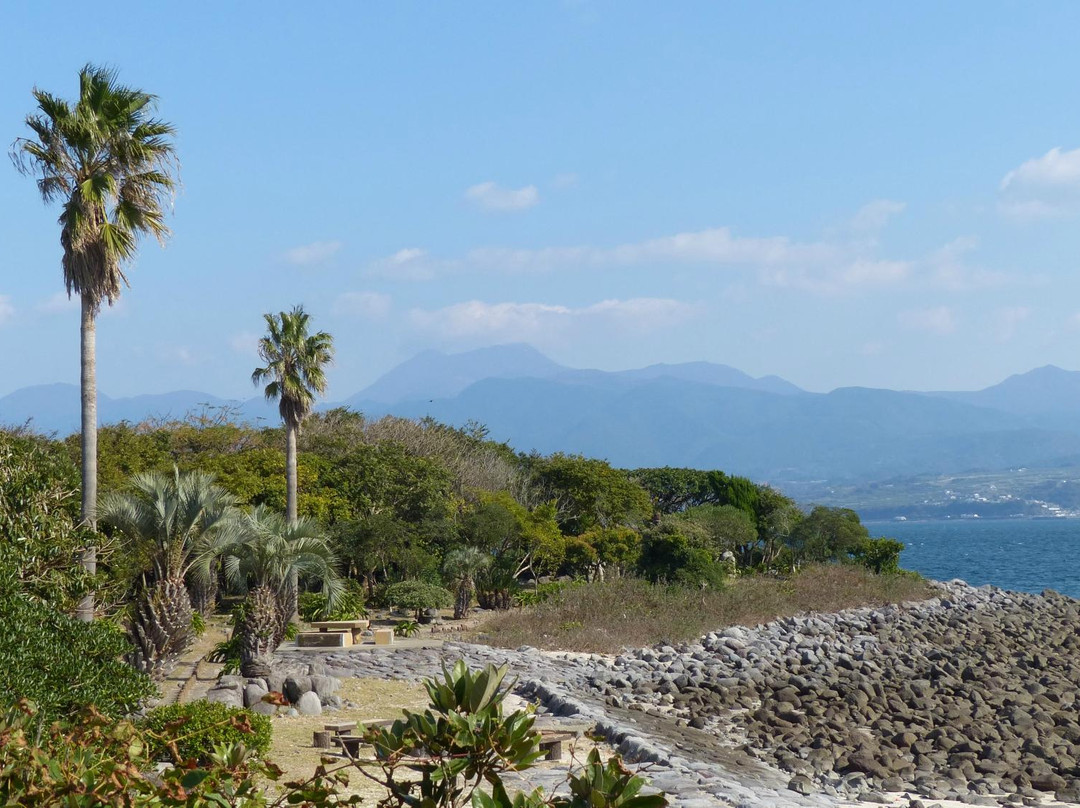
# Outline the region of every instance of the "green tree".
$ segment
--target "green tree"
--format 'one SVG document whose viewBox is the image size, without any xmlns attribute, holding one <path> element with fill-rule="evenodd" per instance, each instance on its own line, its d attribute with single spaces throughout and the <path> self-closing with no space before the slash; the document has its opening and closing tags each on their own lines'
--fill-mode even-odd
<svg viewBox="0 0 1080 808">
<path fill-rule="evenodd" d="M 82 520 L 92 526 L 97 502 L 97 445 L 96 318 L 104 301 L 112 306 L 126 283 L 125 266 L 135 258 L 139 237 L 150 233 L 163 243 L 169 232 L 163 216 L 175 185 L 174 126 L 153 117 L 156 96 L 120 84 L 114 71 L 88 64 L 79 73 L 79 99 L 73 104 L 40 89 L 32 91 L 38 109 L 25 119 L 34 136 L 16 139 L 11 154 L 20 172 L 35 177 L 43 200 L 62 203 L 60 217 L 63 277 L 67 293 L 80 296 Z M 85 621 L 94 619 L 94 595 L 88 592 L 79 607 L 79 618 Z M 96 549 L 89 545 L 82 554 L 82 565 L 92 574 L 96 568 Z"/>
<path fill-rule="evenodd" d="M 453 586 L 454 596 L 454 619 L 462 619 L 467 617 L 475 589 L 475 581 L 477 574 L 492 564 L 492 556 L 476 547 L 461 547 L 448 553 L 443 563 L 444 579 Z"/>
<path fill-rule="evenodd" d="M 787 543 L 792 553 L 793 566 L 810 562 L 832 562 L 844 560 L 864 542 L 869 539 L 869 533 L 856 512 L 850 509 L 817 506 L 792 530 Z"/>
<path fill-rule="evenodd" d="M 758 534 L 753 517 L 742 510 L 732 505 L 705 505 L 691 508 L 681 514 L 681 517 L 694 523 L 703 530 L 708 539 L 708 545 L 702 549 L 707 549 L 714 561 L 720 560 L 722 554 L 727 551 L 735 555 L 740 565 L 745 566 L 751 564 L 758 541 Z"/>
<path fill-rule="evenodd" d="M 232 496 L 214 483 L 212 476 L 197 472 L 183 472 L 175 468 L 172 474 L 153 472 L 136 475 L 131 481 L 130 490 L 105 494 L 96 516 L 128 540 L 131 552 L 144 554 L 150 562 L 150 580 L 142 587 L 129 622 L 129 629 L 135 648 L 131 661 L 138 670 L 161 676 L 191 642 L 193 614 L 190 594 L 185 579 L 191 571 L 197 576 L 210 568 L 209 560 L 220 554 L 223 548 L 234 540 L 239 514 Z"/>
<path fill-rule="evenodd" d="M 559 525 L 564 533 L 578 535 L 595 526 L 639 525 L 651 515 L 652 506 L 648 493 L 625 472 L 614 468 L 606 461 L 558 453 L 546 458 L 534 456 L 529 459 L 534 478 L 541 488 L 547 492 L 549 499 L 557 500 Z"/>
<path fill-rule="evenodd" d="M 286 516 L 289 521 L 297 520 L 297 436 L 303 422 L 311 411 L 317 394 L 323 394 L 326 389 L 325 367 L 332 361 L 334 351 L 332 336 L 326 332 L 309 333 L 310 317 L 300 305 L 290 311 L 264 315 L 268 333 L 260 339 L 258 346 L 259 356 L 265 364 L 252 372 L 252 383 L 256 385 L 267 382 L 263 392 L 267 400 L 277 400 L 281 417 L 286 430 L 286 475 L 287 497 Z"/>
</svg>

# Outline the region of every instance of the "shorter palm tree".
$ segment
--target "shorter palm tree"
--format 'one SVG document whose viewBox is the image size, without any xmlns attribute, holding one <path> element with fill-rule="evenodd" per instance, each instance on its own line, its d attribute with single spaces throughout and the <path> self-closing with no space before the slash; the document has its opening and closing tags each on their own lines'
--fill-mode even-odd
<svg viewBox="0 0 1080 808">
<path fill-rule="evenodd" d="M 492 558 L 490 554 L 476 547 L 468 546 L 454 550 L 447 554 L 443 566 L 444 577 L 452 586 L 455 592 L 454 609 L 454 619 L 462 619 L 467 617 L 475 590 L 475 580 L 477 575 L 491 564 Z"/>
<path fill-rule="evenodd" d="M 145 555 L 150 569 L 144 574 L 141 591 L 127 626 L 135 647 L 129 660 L 136 668 L 157 677 L 163 676 L 192 640 L 193 608 L 185 579 L 189 574 L 201 578 L 203 570 L 212 568 L 212 561 L 228 545 L 235 543 L 240 512 L 232 495 L 214 483 L 214 476 L 198 472 L 181 472 L 175 468 L 172 474 L 154 472 L 135 475 L 131 480 L 130 490 L 103 496 L 96 515 L 103 524 L 111 526 L 131 544 L 130 551 Z"/>
<path fill-rule="evenodd" d="M 337 559 L 328 541 L 312 520 L 302 519 L 291 522 L 283 515 L 260 504 L 241 519 L 237 541 L 222 550 L 222 567 L 228 582 L 248 585 L 249 594 L 234 630 L 241 638 L 241 673 L 249 676 L 282 641 L 290 619 L 295 612 L 298 593 L 295 582 L 301 576 L 318 582 L 330 608 L 344 592 L 344 583 L 337 573 Z"/>
</svg>

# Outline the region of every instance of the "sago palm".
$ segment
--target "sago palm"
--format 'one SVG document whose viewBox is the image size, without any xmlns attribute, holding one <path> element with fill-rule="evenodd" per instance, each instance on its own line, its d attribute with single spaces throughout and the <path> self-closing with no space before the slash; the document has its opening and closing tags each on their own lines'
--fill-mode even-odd
<svg viewBox="0 0 1080 808">
<path fill-rule="evenodd" d="M 467 618 L 475 588 L 475 580 L 477 575 L 492 564 L 492 555 L 478 548 L 469 546 L 454 550 L 447 554 L 443 566 L 444 579 L 453 586 L 455 592 L 454 613 L 455 619 Z"/>
<path fill-rule="evenodd" d="M 175 470 L 172 474 L 146 473 L 133 476 L 129 491 L 111 493 L 102 498 L 97 515 L 102 522 L 111 526 L 130 543 L 132 551 L 147 556 L 151 573 L 136 603 L 128 626 L 135 648 L 131 661 L 138 669 L 161 676 L 191 641 L 193 610 L 185 579 L 189 574 L 199 578 L 212 568 L 212 560 L 238 539 L 240 514 L 233 496 L 215 484 L 211 475 Z"/>
<path fill-rule="evenodd" d="M 243 608 L 241 618 L 234 629 L 241 637 L 241 671 L 250 671 L 260 658 L 274 650 L 283 638 L 289 620 L 296 611 L 297 580 L 300 575 L 319 583 L 329 606 L 333 606 L 344 590 L 344 583 L 337 573 L 337 559 L 328 541 L 313 521 L 302 519 L 291 521 L 272 509 L 259 505 L 242 518 L 236 541 L 222 550 L 222 564 L 227 580 L 236 583 L 246 583 L 249 588 L 249 597 Z"/>
<path fill-rule="evenodd" d="M 120 84 L 114 71 L 88 64 L 79 73 L 79 98 L 74 104 L 44 91 L 32 91 L 38 110 L 25 118 L 33 136 L 16 139 L 11 156 L 21 172 L 35 177 L 43 200 L 62 203 L 60 218 L 63 278 L 67 292 L 81 297 L 81 407 L 82 519 L 92 526 L 97 498 L 96 318 L 103 301 L 113 305 L 127 281 L 124 269 L 135 257 L 140 236 L 148 234 L 163 242 L 168 233 L 163 214 L 175 185 L 174 126 L 153 117 L 156 96 Z M 93 619 L 94 603 L 92 593 L 79 606 L 80 619 Z M 96 569 L 96 552 L 92 546 L 84 551 L 82 563 L 90 573 Z"/>
</svg>

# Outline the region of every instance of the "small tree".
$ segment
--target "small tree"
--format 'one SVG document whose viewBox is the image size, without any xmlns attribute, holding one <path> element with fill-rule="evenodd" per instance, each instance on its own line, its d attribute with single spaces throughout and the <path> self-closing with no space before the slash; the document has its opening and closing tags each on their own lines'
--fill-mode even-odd
<svg viewBox="0 0 1080 808">
<path fill-rule="evenodd" d="M 387 587 L 385 594 L 386 601 L 399 607 L 414 611 L 417 621 L 421 618 L 423 611 L 434 608 L 444 608 L 450 606 L 454 600 L 452 594 L 444 588 L 422 581 L 411 580 L 396 583 Z"/>
<path fill-rule="evenodd" d="M 444 560 L 443 569 L 444 575 L 454 586 L 454 619 L 467 618 L 475 588 L 475 576 L 490 565 L 493 557 L 476 547 L 465 547 L 451 551 Z"/>
</svg>

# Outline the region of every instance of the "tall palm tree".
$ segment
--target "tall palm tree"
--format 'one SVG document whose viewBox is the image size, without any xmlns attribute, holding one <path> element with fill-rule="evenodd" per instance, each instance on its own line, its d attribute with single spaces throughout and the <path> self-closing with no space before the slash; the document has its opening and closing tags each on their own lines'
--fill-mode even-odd
<svg viewBox="0 0 1080 808">
<path fill-rule="evenodd" d="M 63 278 L 68 293 L 81 296 L 81 395 L 82 519 L 92 527 L 97 500 L 96 318 L 103 301 L 112 306 L 127 281 L 123 268 L 135 258 L 139 237 L 150 233 L 163 243 L 169 232 L 163 216 L 175 185 L 176 161 L 172 125 L 153 117 L 156 96 L 119 84 L 115 71 L 87 64 L 79 73 L 79 99 L 73 104 L 39 89 L 32 91 L 39 108 L 25 119 L 34 136 L 16 139 L 10 155 L 21 173 L 36 177 L 38 188 L 45 202 L 61 201 L 60 216 Z M 80 604 L 78 614 L 82 620 L 93 620 L 94 597 L 91 592 Z M 91 573 L 96 572 L 96 548 L 85 548 L 81 563 Z"/>
<path fill-rule="evenodd" d="M 278 400 L 280 414 L 286 430 L 286 447 L 287 519 L 291 522 L 297 521 L 297 436 L 303 421 L 311 411 L 316 395 L 324 393 L 326 388 L 325 367 L 333 360 L 333 337 L 327 332 L 309 333 L 310 316 L 298 305 L 290 311 L 264 315 L 268 333 L 260 339 L 258 346 L 259 356 L 266 364 L 252 372 L 252 383 L 256 385 L 268 380 L 264 392 L 267 400 Z"/>
<path fill-rule="evenodd" d="M 104 496 L 97 511 L 97 518 L 115 529 L 130 542 L 132 551 L 145 555 L 149 561 L 149 579 L 145 581 L 128 626 L 135 648 L 131 660 L 135 667 L 156 676 L 162 675 L 191 641 L 193 611 L 185 577 L 203 577 L 213 566 L 211 561 L 235 543 L 240 532 L 240 511 L 233 496 L 215 484 L 211 475 L 175 470 L 172 474 L 153 472 L 133 476 L 129 491 L 111 493 Z"/>
<path fill-rule="evenodd" d="M 492 564 L 492 555 L 476 547 L 469 546 L 456 549 L 447 554 L 443 566 L 443 573 L 447 582 L 451 583 L 455 592 L 454 619 L 467 618 L 475 588 L 475 577 Z"/>
<path fill-rule="evenodd" d="M 337 573 L 337 559 L 326 537 L 320 532 L 316 523 L 307 519 L 288 520 L 279 513 L 259 504 L 241 520 L 238 540 L 222 550 L 222 566 L 228 581 L 248 584 L 249 593 L 240 622 L 234 626 L 234 632 L 240 635 L 241 672 L 245 675 L 254 675 L 262 657 L 272 652 L 282 640 L 290 618 L 296 613 L 297 579 L 300 574 L 319 582 L 328 605 L 333 606 L 344 590 L 344 582 Z M 205 554 L 204 564 L 211 556 Z"/>
</svg>

